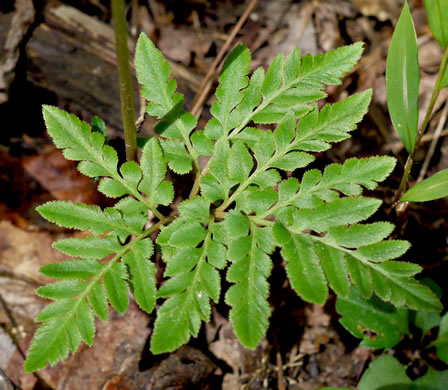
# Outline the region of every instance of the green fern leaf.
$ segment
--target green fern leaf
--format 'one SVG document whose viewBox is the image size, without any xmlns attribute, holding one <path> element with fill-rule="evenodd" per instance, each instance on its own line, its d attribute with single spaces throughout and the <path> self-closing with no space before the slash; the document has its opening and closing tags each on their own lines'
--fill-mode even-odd
<svg viewBox="0 0 448 390">
<path fill-rule="evenodd" d="M 72 259 L 46 265 L 41 269 L 41 273 L 61 280 L 39 288 L 37 292 L 40 296 L 56 300 L 41 311 L 36 320 L 43 323 L 36 333 L 30 348 L 24 368 L 29 372 L 44 368 L 48 362 L 52 365 L 67 357 L 70 351 L 75 353 L 82 340 L 92 346 L 95 333 L 94 314 L 104 321 L 108 320 L 108 297 L 112 306 L 120 313 L 124 313 L 128 306 L 128 289 L 132 290 L 138 304 L 149 313 L 155 305 L 155 266 L 147 261 L 153 250 L 153 243 L 148 239 L 144 239 L 146 234 L 142 233 L 133 241 L 123 246 L 119 244 L 116 234 L 100 238 L 93 236 L 82 238 L 73 238 L 59 241 L 53 246 L 75 256 L 83 257 L 86 252 L 92 253 L 91 258 Z M 117 254 L 105 264 L 99 262 L 94 258 L 102 258 L 113 253 Z M 128 202 L 121 207 L 131 207 L 134 202 Z M 54 338 L 49 340 L 52 333 Z"/>
<path fill-rule="evenodd" d="M 70 259 L 72 260 L 67 260 L 57 263 L 53 263 L 43 266 L 40 270 L 41 273 L 49 277 L 57 279 L 80 279 L 85 280 L 89 279 L 94 276 L 101 271 L 102 266 L 103 265 L 96 260 L 92 259 Z"/>
<path fill-rule="evenodd" d="M 273 123 L 280 122 L 288 111 L 293 111 L 295 118 L 301 117 L 309 112 L 312 108 L 309 104 L 327 96 L 323 91 L 324 85 L 340 85 L 340 79 L 346 72 L 350 71 L 359 58 L 363 50 L 362 43 L 357 43 L 350 46 L 343 47 L 327 53 L 314 56 L 306 55 L 301 60 L 299 49 L 294 49 L 285 61 L 283 54 L 279 54 L 273 61 L 265 77 L 261 70 L 254 73 L 252 91 L 249 84 L 248 90 L 254 98 L 254 104 L 248 105 L 248 109 L 242 111 L 246 116 L 239 115 L 240 125 L 234 130 L 234 135 L 239 133 L 244 127 L 248 123 L 252 120 L 256 123 Z M 256 108 L 260 99 L 263 94 L 262 103 Z M 241 104 L 245 104 L 244 98 Z M 239 106 L 235 111 L 238 112 Z"/>
<path fill-rule="evenodd" d="M 170 277 L 157 292 L 157 297 L 169 297 L 159 310 L 151 343 L 151 349 L 153 353 L 160 353 L 172 351 L 188 341 L 191 336 L 197 337 L 202 320 L 208 321 L 211 313 L 210 299 L 218 302 L 220 293 L 220 278 L 216 268 L 225 266 L 225 251 L 223 246 L 214 241 L 214 234 L 203 228 L 199 229 L 199 222 L 190 220 L 178 220 L 162 231 L 158 238 L 158 243 L 164 247 L 162 251 L 167 265 L 164 275 Z M 199 197 L 185 202 L 181 208 L 184 215 L 200 209 L 205 213 L 207 207 Z M 187 236 L 188 240 L 184 238 L 179 242 L 181 236 Z M 169 247 L 174 244 L 180 248 Z M 170 251 L 171 255 L 165 256 Z M 175 224 L 175 228 L 170 227 Z M 183 233 L 179 234 L 182 229 Z"/>
<path fill-rule="evenodd" d="M 125 313 L 127 310 L 129 302 L 128 297 L 128 286 L 126 282 L 127 276 L 127 272 L 125 267 L 123 263 L 114 262 L 110 269 L 104 276 L 103 282 L 110 302 L 112 306 L 116 310 L 120 313 Z"/>
<path fill-rule="evenodd" d="M 192 147 L 189 135 L 196 126 L 197 121 L 195 117 L 182 109 L 184 102 L 184 98 L 180 93 L 176 92 L 176 84 L 175 80 L 169 80 L 171 72 L 170 66 L 163 56 L 148 37 L 141 33 L 137 43 L 135 58 L 135 64 L 139 83 L 143 85 L 142 94 L 149 102 L 147 109 L 147 113 L 160 119 L 155 128 L 156 132 L 166 138 L 183 139 L 183 143 L 168 144 L 171 149 L 176 144 L 176 154 L 191 161 L 197 157 Z M 168 160 L 170 168 L 179 173 L 188 173 L 192 168 L 191 164 L 182 163 L 182 169 L 176 164 L 175 160 Z M 191 156 L 187 153 L 184 145 L 186 145 L 189 152 L 195 154 Z M 172 149 L 169 153 L 173 153 Z"/>
<path fill-rule="evenodd" d="M 299 234 L 292 233 L 286 229 L 282 228 L 281 225 L 276 225 L 276 233 L 277 239 L 281 241 L 282 249 L 281 253 L 284 259 L 288 262 L 286 268 L 289 279 L 292 287 L 304 300 L 314 303 L 323 304 L 327 297 L 328 291 L 323 271 L 319 263 L 319 259 L 313 248 L 313 243 L 310 238 Z"/>
<path fill-rule="evenodd" d="M 242 101 L 244 94 L 244 90 L 248 84 L 248 79 L 247 75 L 250 69 L 250 64 L 251 58 L 250 53 L 246 45 L 242 44 L 234 49 L 229 55 L 224 64 L 223 69 L 219 78 L 220 84 L 216 91 L 217 100 L 212 104 L 211 112 L 214 118 L 210 120 L 205 128 L 205 134 L 212 139 L 219 139 L 221 136 L 226 135 L 237 125 L 236 121 L 232 121 L 231 112 Z"/>
<path fill-rule="evenodd" d="M 136 228 L 127 224 L 119 210 L 115 208 L 108 208 L 103 211 L 97 206 L 86 205 L 81 203 L 74 203 L 66 201 L 51 201 L 40 206 L 36 209 L 44 218 L 60 226 L 81 230 L 87 230 L 96 235 L 105 233 L 109 231 L 114 231 L 129 235 L 141 233 L 141 227 Z"/>
<path fill-rule="evenodd" d="M 144 146 L 141 159 L 141 166 L 143 173 L 143 178 L 139 185 L 139 190 L 147 195 L 152 203 L 155 204 L 169 205 L 172 201 L 174 196 L 174 189 L 172 183 L 164 180 L 166 173 L 166 164 L 163 158 L 162 150 L 157 139 L 151 138 Z"/>
<path fill-rule="evenodd" d="M 267 300 L 269 292 L 268 278 L 272 267 L 272 262 L 268 255 L 274 250 L 273 246 L 266 254 L 264 244 L 256 232 L 259 228 L 250 223 L 250 233 L 240 236 L 231 242 L 229 247 L 228 256 L 232 264 L 227 273 L 227 280 L 235 284 L 229 289 L 226 295 L 226 303 L 231 305 L 230 318 L 236 334 L 242 344 L 248 348 L 255 348 L 264 336 L 269 324 L 270 309 Z M 233 218 L 242 218 L 242 216 L 234 215 Z M 227 228 L 232 226 L 231 221 Z"/>
<path fill-rule="evenodd" d="M 100 237 L 90 236 L 82 238 L 72 238 L 60 240 L 54 243 L 53 247 L 61 252 L 70 256 L 88 258 L 101 259 L 109 255 L 114 253 L 121 248 L 116 236 L 110 235 L 103 238 Z"/>
</svg>

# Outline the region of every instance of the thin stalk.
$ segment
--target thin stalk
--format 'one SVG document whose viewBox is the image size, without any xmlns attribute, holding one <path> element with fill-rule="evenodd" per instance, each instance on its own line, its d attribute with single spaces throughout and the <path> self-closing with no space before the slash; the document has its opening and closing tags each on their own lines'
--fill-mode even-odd
<svg viewBox="0 0 448 390">
<path fill-rule="evenodd" d="M 413 153 L 409 155 L 405 164 L 404 171 L 400 184 L 400 185 L 394 200 L 394 206 L 396 207 L 406 188 L 409 176 L 416 152 L 420 144 L 422 138 L 426 131 L 432 116 L 433 110 L 441 89 L 441 82 L 446 69 L 447 69 L 448 59 L 448 47 L 444 53 L 439 71 L 428 108 L 426 112 L 424 120 L 422 125 L 417 134 L 415 147 Z"/>
<path fill-rule="evenodd" d="M 134 110 L 133 89 L 131 72 L 129 60 L 128 35 L 125 14 L 125 7 L 124 0 L 111 0 L 112 17 L 114 22 L 115 43 L 119 75 L 120 96 L 122 117 L 125 141 L 126 157 L 127 161 L 134 161 L 136 156 L 136 151 L 137 147 L 136 140 L 135 114 Z"/>
<path fill-rule="evenodd" d="M 200 185 L 200 180 L 202 176 L 201 173 L 197 160 L 195 160 L 193 166 L 194 170 L 195 178 L 191 191 L 189 195 L 189 199 L 190 199 L 197 195 L 199 191 Z M 210 159 L 209 162 L 211 159 L 210 157 Z"/>
</svg>

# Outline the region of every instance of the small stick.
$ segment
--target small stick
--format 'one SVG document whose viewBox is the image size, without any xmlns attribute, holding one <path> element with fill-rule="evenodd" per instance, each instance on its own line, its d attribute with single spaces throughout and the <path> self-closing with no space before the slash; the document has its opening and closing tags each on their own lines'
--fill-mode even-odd
<svg viewBox="0 0 448 390">
<path fill-rule="evenodd" d="M 199 112 L 200 108 L 203 104 L 210 90 L 213 83 L 213 77 L 219 64 L 222 60 L 226 52 L 230 46 L 233 40 L 243 25 L 254 8 L 258 0 L 251 0 L 246 9 L 234 27 L 220 51 L 212 64 L 209 69 L 206 75 L 202 81 L 198 91 L 193 101 L 193 105 L 191 113 L 196 116 Z"/>
<path fill-rule="evenodd" d="M 426 174 L 429 164 L 434 153 L 438 141 L 442 133 L 442 130 L 446 122 L 448 113 L 448 104 L 446 104 L 443 110 L 431 143 L 418 178 L 417 183 L 421 182 L 424 178 Z"/>
<path fill-rule="evenodd" d="M 386 144 L 384 147 L 384 151 L 394 150 L 396 154 L 397 153 L 401 151 L 404 147 L 402 141 L 394 141 L 394 142 Z M 422 138 L 420 142 L 421 142 L 421 144 L 429 142 L 433 140 L 435 136 L 435 134 L 425 134 Z M 448 135 L 448 128 L 443 130 L 442 130 L 440 134 L 440 137 L 444 137 Z"/>
<path fill-rule="evenodd" d="M 277 348 L 276 356 L 277 368 L 277 385 L 279 390 L 285 390 L 285 382 L 283 370 L 283 366 L 281 354 L 279 350 Z"/>
</svg>

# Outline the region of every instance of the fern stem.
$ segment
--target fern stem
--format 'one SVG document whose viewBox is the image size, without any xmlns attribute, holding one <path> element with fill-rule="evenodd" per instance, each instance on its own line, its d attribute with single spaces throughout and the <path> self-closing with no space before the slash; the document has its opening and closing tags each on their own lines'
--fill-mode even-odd
<svg viewBox="0 0 448 390">
<path fill-rule="evenodd" d="M 195 159 L 194 162 L 193 167 L 194 165 L 195 178 L 191 191 L 189 195 L 189 199 L 193 198 L 194 197 L 198 194 L 200 186 L 200 180 L 202 176 L 198 163 L 197 163 Z M 211 161 L 211 160 L 212 159 L 208 160 Z M 207 166 L 209 165 L 208 163 Z"/>
<path fill-rule="evenodd" d="M 422 138 L 426 131 L 433 113 L 434 107 L 441 90 L 441 84 L 443 77 L 448 65 L 448 48 L 446 48 L 442 60 L 441 64 L 428 108 L 426 112 L 424 120 L 422 125 L 417 134 L 416 142 L 415 147 L 413 153 L 409 155 L 407 159 L 405 164 L 404 171 L 400 184 L 399 188 L 394 199 L 393 205 L 398 211 L 397 206 L 399 205 L 399 201 L 406 189 L 412 165 L 413 164 L 416 152 L 420 144 Z"/>
<path fill-rule="evenodd" d="M 136 134 L 132 79 L 129 61 L 128 36 L 126 22 L 124 0 L 111 0 L 111 7 L 114 24 L 115 42 L 119 75 L 120 96 L 122 117 L 125 141 L 126 157 L 128 161 L 134 161 L 136 156 Z"/>
<path fill-rule="evenodd" d="M 257 225 L 266 226 L 272 226 L 274 223 L 274 221 L 264 219 L 264 217 L 256 215 L 254 216 L 249 215 L 248 217 L 251 221 Z M 270 212 L 269 214 L 271 214 Z"/>
</svg>

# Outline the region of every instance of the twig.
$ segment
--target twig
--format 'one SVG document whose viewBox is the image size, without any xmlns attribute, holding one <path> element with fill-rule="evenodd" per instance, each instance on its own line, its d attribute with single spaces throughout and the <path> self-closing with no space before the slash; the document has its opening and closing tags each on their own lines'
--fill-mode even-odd
<svg viewBox="0 0 448 390">
<path fill-rule="evenodd" d="M 400 152 L 403 148 L 404 147 L 402 141 L 394 141 L 384 146 L 384 151 L 388 151 L 392 150 L 396 153 Z M 421 139 L 420 143 L 422 144 L 425 143 L 429 142 L 433 140 L 435 136 L 435 134 L 425 134 Z M 440 137 L 444 137 L 448 135 L 448 128 L 445 129 L 440 132 Z"/>
<path fill-rule="evenodd" d="M 448 111 L 448 104 L 446 104 L 443 110 L 440 118 L 430 146 L 426 156 L 418 178 L 417 183 L 423 180 L 426 174 L 429 164 L 434 153 L 438 141 L 441 135 L 442 131 L 447 119 Z"/>
<path fill-rule="evenodd" d="M 254 8 L 258 0 L 251 0 L 246 9 L 240 18 L 230 34 L 227 39 L 214 61 L 210 67 L 206 75 L 202 81 L 198 91 L 193 101 L 193 105 L 191 113 L 196 116 L 199 112 L 201 107 L 204 103 L 213 83 L 213 77 L 219 64 L 222 60 L 226 52 L 230 46 L 233 40 L 239 31 Z"/>
<path fill-rule="evenodd" d="M 277 385 L 279 390 L 285 390 L 285 382 L 283 370 L 283 366 L 281 354 L 279 350 L 277 349 L 276 357 L 277 367 Z"/>
</svg>

